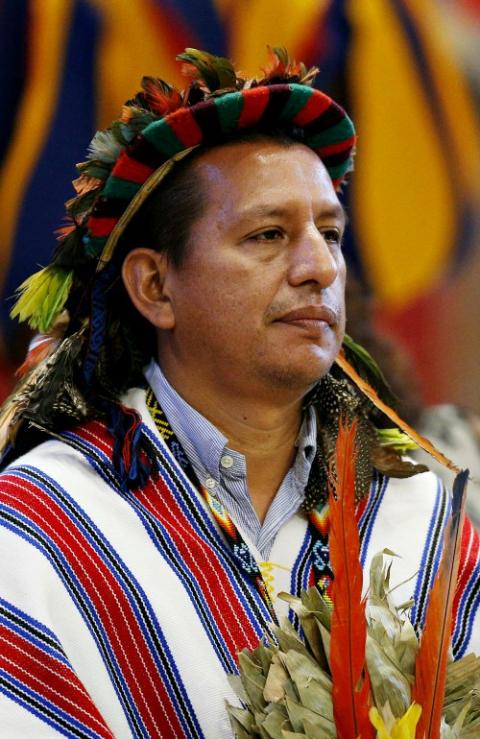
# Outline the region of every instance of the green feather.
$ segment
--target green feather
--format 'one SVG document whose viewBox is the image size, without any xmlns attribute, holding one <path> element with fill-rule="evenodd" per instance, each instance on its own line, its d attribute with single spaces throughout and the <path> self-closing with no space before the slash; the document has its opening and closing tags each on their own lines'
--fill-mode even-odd
<svg viewBox="0 0 480 739">
<path fill-rule="evenodd" d="M 376 428 L 375 430 L 381 446 L 386 446 L 401 455 L 403 455 L 410 451 L 418 449 L 418 445 L 406 434 L 396 427 L 390 428 Z"/>
<path fill-rule="evenodd" d="M 286 66 L 290 63 L 289 53 L 285 47 L 272 47 L 272 51 L 277 58 L 278 58 L 280 62 Z"/>
<path fill-rule="evenodd" d="M 196 68 L 199 77 L 204 83 L 210 92 L 226 88 L 236 88 L 237 83 L 235 70 L 230 60 L 226 58 L 215 56 L 209 53 L 192 48 L 186 48 L 184 52 L 176 57 L 177 59 L 192 65 Z"/>
<path fill-rule="evenodd" d="M 76 168 L 80 173 L 100 179 L 106 180 L 111 172 L 112 166 L 111 164 L 108 165 L 104 163 L 97 160 L 91 160 L 84 162 L 82 162 L 76 165 Z"/>
<path fill-rule="evenodd" d="M 88 191 L 83 194 L 71 199 L 70 201 L 67 201 L 66 206 L 67 213 L 74 218 L 84 214 L 91 209 L 95 200 L 98 196 L 100 187 Z"/>
<path fill-rule="evenodd" d="M 10 314 L 12 318 L 18 317 L 20 322 L 28 321 L 30 327 L 43 333 L 47 333 L 55 319 L 63 309 L 69 294 L 73 279 L 73 272 L 51 265 L 30 276 L 18 289 L 19 296 Z"/>
<path fill-rule="evenodd" d="M 344 334 L 343 347 L 347 359 L 362 378 L 368 382 L 377 392 L 381 399 L 387 404 L 395 407 L 397 403 L 396 398 L 391 389 L 386 379 L 377 363 L 367 350 L 359 344 L 354 341 L 348 334 Z"/>
</svg>

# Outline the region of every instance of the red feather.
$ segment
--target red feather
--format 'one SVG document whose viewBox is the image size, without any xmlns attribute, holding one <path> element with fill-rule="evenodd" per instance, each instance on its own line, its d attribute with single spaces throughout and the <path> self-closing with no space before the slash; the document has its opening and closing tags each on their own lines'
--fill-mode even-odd
<svg viewBox="0 0 480 739">
<path fill-rule="evenodd" d="M 359 538 L 355 515 L 355 472 L 357 424 L 355 420 L 348 428 L 341 421 L 336 444 L 335 457 L 330 467 L 329 501 L 330 517 L 329 549 L 334 578 L 332 589 L 333 611 L 331 625 L 330 664 L 333 686 L 332 691 L 333 711 L 339 739 L 372 738 L 376 735 L 368 717 L 369 703 L 369 680 L 365 662 L 366 625 L 365 602 L 362 598 L 363 573 L 359 560 Z"/>
<path fill-rule="evenodd" d="M 169 85 L 162 80 L 147 76 L 142 78 L 142 86 L 145 92 L 146 99 L 151 110 L 158 116 L 164 116 L 173 112 L 183 105 L 183 100 L 180 92 L 175 88 Z"/>
<path fill-rule="evenodd" d="M 447 660 L 451 634 L 452 611 L 461 545 L 461 537 L 463 522 L 466 485 L 468 477 L 468 469 L 458 474 L 453 485 L 452 515 L 445 532 L 444 551 L 429 599 L 429 603 L 416 661 L 415 674 L 415 682 L 412 699 L 422 706 L 422 713 L 417 728 L 416 735 L 417 739 L 438 739 L 440 735 L 440 728 L 445 689 Z"/>
</svg>

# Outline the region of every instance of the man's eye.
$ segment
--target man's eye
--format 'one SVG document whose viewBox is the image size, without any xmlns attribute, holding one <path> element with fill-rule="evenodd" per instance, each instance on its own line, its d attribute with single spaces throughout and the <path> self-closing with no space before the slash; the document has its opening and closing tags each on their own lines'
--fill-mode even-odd
<svg viewBox="0 0 480 739">
<path fill-rule="evenodd" d="M 275 241 L 283 237 L 283 233 L 280 229 L 272 228 L 273 229 L 268 229 L 249 237 L 253 240 L 258 241 Z"/>
<path fill-rule="evenodd" d="M 336 229 L 324 229 L 321 233 L 326 241 L 337 245 L 341 245 L 342 239 L 342 235 L 340 231 Z"/>
</svg>

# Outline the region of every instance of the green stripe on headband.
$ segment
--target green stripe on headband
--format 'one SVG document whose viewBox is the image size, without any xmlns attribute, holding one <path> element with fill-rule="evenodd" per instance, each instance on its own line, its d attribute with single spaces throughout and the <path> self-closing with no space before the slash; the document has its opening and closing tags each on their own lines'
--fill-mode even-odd
<svg viewBox="0 0 480 739">
<path fill-rule="evenodd" d="M 216 106 L 221 128 L 224 133 L 230 133 L 236 131 L 238 127 L 238 123 L 244 104 L 244 95 L 240 92 L 235 95 L 227 95 L 223 97 L 214 98 L 215 108 Z"/>
<path fill-rule="evenodd" d="M 141 185 L 110 175 L 102 192 L 102 196 L 114 199 L 130 200 L 136 193 L 139 189 Z"/>
<path fill-rule="evenodd" d="M 317 134 L 309 137 L 305 137 L 304 143 L 308 146 L 315 149 L 338 142 L 344 141 L 354 135 L 355 131 L 351 120 L 347 116 L 338 123 Z"/>
<path fill-rule="evenodd" d="M 108 237 L 90 237 L 86 240 L 85 249 L 86 253 L 89 257 L 93 257 L 98 258 L 101 254 L 103 250 L 108 239 Z"/>
<path fill-rule="evenodd" d="M 335 180 L 341 177 L 345 174 L 352 169 L 352 159 L 350 156 L 346 161 L 338 165 L 327 167 L 327 170 L 331 179 Z"/>
<path fill-rule="evenodd" d="M 170 158 L 187 147 L 180 141 L 166 120 L 163 119 L 152 123 L 142 131 L 142 135 L 148 142 L 152 144 L 157 151 L 165 155 L 166 158 Z"/>
<path fill-rule="evenodd" d="M 288 85 L 291 90 L 291 94 L 287 103 L 279 116 L 279 120 L 291 120 L 303 109 L 314 92 L 313 88 L 292 83 Z"/>
</svg>

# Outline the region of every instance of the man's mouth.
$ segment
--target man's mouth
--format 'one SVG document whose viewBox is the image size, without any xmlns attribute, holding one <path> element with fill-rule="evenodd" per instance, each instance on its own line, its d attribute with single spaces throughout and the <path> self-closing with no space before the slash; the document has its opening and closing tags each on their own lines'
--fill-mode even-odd
<svg viewBox="0 0 480 739">
<path fill-rule="evenodd" d="M 327 328 L 333 328 L 338 322 L 338 313 L 328 305 L 309 305 L 289 311 L 275 321 L 290 325 L 293 327 L 301 328 L 318 333 L 322 332 Z"/>
</svg>

